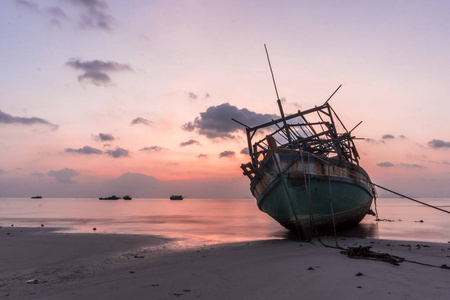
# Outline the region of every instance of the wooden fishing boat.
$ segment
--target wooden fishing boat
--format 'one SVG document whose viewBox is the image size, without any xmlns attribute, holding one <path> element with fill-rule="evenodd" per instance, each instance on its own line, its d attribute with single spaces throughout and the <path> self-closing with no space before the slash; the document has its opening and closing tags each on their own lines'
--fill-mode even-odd
<svg viewBox="0 0 450 300">
<path fill-rule="evenodd" d="M 170 198 L 170 200 L 182 200 L 185 198 L 181 195 L 171 195 Z"/>
<path fill-rule="evenodd" d="M 258 207 L 288 229 L 297 233 L 303 238 L 308 238 L 317 234 L 329 233 L 347 227 L 358 224 L 370 210 L 374 194 L 374 188 L 368 175 L 359 164 L 357 151 L 350 131 L 346 131 L 338 133 L 333 118 L 339 119 L 328 102 L 323 105 L 254 127 L 246 127 L 251 162 L 241 165 L 245 175 L 250 179 L 251 192 L 256 199 Z M 277 128 L 260 140 L 252 145 L 252 139 L 257 131 L 271 128 Z M 312 122 L 306 120 L 313 115 L 318 116 L 319 120 Z"/>
<path fill-rule="evenodd" d="M 276 220 L 283 226 L 299 235 L 300 239 L 307 239 L 320 234 L 332 233 L 338 230 L 358 224 L 369 212 L 375 194 L 375 190 L 369 176 L 359 164 L 359 156 L 351 133 L 361 122 L 349 132 L 328 102 L 341 86 L 322 105 L 287 116 L 284 115 L 283 108 L 275 85 L 281 118 L 253 127 L 248 126 L 234 119 L 246 128 L 249 154 L 251 159 L 249 163 L 240 165 L 245 174 L 250 180 L 250 189 L 257 202 L 258 208 Z M 256 137 L 262 138 L 258 141 L 252 142 Z"/>
</svg>

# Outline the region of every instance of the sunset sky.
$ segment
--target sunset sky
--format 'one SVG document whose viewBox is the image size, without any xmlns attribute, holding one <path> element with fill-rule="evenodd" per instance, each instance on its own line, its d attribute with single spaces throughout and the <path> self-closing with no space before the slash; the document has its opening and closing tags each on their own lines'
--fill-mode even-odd
<svg viewBox="0 0 450 300">
<path fill-rule="evenodd" d="M 231 121 L 231 117 L 252 125 L 278 114 L 275 94 L 264 48 L 267 43 L 279 92 L 287 115 L 323 103 L 339 85 L 343 85 L 330 103 L 349 129 L 363 121 L 353 134 L 364 139 L 357 141 L 362 166 L 376 183 L 413 197 L 450 197 L 450 18 L 450 1 L 261 1 L 81 0 L 7 0 L 0 3 L 0 197 L 92 197 L 130 194 L 136 197 L 167 197 L 171 194 L 181 193 L 188 197 L 235 198 L 251 197 L 248 180 L 238 166 L 250 159 L 240 152 L 247 146 L 242 127 Z"/>
</svg>

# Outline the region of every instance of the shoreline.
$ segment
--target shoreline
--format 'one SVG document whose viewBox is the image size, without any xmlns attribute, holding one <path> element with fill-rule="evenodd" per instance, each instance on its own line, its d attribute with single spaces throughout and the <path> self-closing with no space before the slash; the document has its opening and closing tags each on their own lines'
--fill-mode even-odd
<svg viewBox="0 0 450 300">
<path fill-rule="evenodd" d="M 311 242 L 300 242 L 284 239 L 206 245 L 182 250 L 172 247 L 178 241 L 159 236 L 83 233 L 55 233 L 53 228 L 34 228 L 2 227 L 0 231 L 0 297 L 7 299 L 165 299 L 180 297 L 187 299 L 245 299 L 288 299 L 310 297 L 325 299 L 442 299 L 450 297 L 449 270 L 438 267 L 444 264 L 450 267 L 450 244 L 351 238 L 337 238 L 341 247 L 371 246 L 373 251 L 402 257 L 407 260 L 396 266 L 385 262 L 362 259 L 351 259 L 337 249 L 324 247 L 316 238 Z M 326 237 L 322 241 L 328 245 L 335 245 L 334 238 Z M 435 267 L 408 262 L 415 261 Z"/>
</svg>

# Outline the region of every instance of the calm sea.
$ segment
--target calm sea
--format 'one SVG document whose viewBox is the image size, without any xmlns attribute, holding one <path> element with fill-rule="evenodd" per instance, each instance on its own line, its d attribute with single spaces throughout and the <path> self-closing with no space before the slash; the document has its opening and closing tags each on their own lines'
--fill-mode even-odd
<svg viewBox="0 0 450 300">
<path fill-rule="evenodd" d="M 130 201 L 121 200 L 109 201 L 101 201 L 95 198 L 46 198 L 40 199 L 18 198 L 0 198 L 0 226 L 4 227 L 13 225 L 19 227 L 58 227 L 63 232 L 75 232 L 92 233 L 96 227 L 96 233 L 150 234 L 164 236 L 184 240 L 186 244 L 235 242 L 290 237 L 289 233 L 275 221 L 258 209 L 254 199 L 187 199 L 180 201 L 172 201 L 168 199 L 157 199 L 135 198 Z M 437 242 L 450 242 L 450 215 L 405 199 L 395 198 L 381 198 L 376 200 L 379 218 L 385 221 L 375 221 L 375 217 L 369 215 L 354 229 L 343 232 L 341 236 L 370 237 L 374 238 Z M 450 198 L 443 199 L 419 199 L 427 203 L 450 211 Z"/>
</svg>

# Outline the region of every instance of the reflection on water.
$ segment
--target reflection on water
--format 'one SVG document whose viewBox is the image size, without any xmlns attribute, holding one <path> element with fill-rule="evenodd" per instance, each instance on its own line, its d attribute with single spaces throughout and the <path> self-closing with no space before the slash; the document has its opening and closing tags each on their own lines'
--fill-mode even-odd
<svg viewBox="0 0 450 300">
<path fill-rule="evenodd" d="M 275 221 L 265 214 L 258 210 L 254 199 L 186 199 L 182 201 L 171 201 L 167 199 L 143 199 L 135 198 L 131 201 L 100 201 L 96 199 L 57 198 L 41 199 L 9 198 L 0 198 L 0 226 L 23 226 L 34 227 L 43 225 L 49 227 L 65 227 L 64 232 L 93 232 L 94 227 L 98 233 L 150 234 L 182 239 L 189 243 L 215 243 L 245 241 L 268 239 L 295 238 Z M 339 236 L 364 237 L 407 240 L 445 242 L 450 241 L 450 219 L 447 214 L 404 199 L 378 199 L 377 204 L 379 218 L 386 221 L 375 221 L 375 217 L 367 216 L 358 226 L 339 233 Z M 449 206 L 450 199 L 421 199 L 429 204 L 440 206 Z"/>
</svg>

